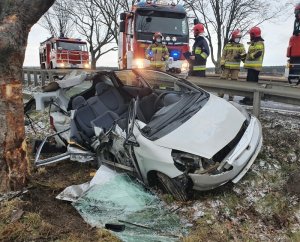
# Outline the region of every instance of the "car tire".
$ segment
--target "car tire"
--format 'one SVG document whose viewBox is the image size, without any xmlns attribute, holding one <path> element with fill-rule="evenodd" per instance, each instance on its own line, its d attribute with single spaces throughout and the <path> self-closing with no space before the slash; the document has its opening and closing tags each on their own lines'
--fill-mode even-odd
<svg viewBox="0 0 300 242">
<path fill-rule="evenodd" d="M 183 186 L 177 181 L 160 172 L 157 172 L 157 177 L 159 181 L 162 188 L 168 193 L 172 195 L 175 199 L 176 200 L 183 202 L 187 201 L 188 199 L 188 193 L 186 192 L 186 188 Z"/>
</svg>

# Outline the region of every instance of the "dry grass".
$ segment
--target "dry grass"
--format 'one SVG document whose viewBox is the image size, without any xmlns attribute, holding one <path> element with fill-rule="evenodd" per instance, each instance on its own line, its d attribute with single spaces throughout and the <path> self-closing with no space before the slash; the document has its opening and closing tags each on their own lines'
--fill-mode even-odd
<svg viewBox="0 0 300 242">
<path fill-rule="evenodd" d="M 38 213 L 24 213 L 20 218 L 13 222 L 12 219 L 14 213 L 19 210 L 23 210 L 23 206 L 29 204 L 17 199 L 13 199 L 13 200 L 1 203 L 0 214 L 0 241 L 24 241 L 35 240 L 41 238 L 48 238 L 53 231 L 53 226 L 43 220 Z"/>
</svg>

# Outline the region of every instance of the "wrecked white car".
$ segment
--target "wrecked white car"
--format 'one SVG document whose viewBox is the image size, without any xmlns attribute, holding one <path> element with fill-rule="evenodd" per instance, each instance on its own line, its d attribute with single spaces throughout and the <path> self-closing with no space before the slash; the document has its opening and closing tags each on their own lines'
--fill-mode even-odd
<svg viewBox="0 0 300 242">
<path fill-rule="evenodd" d="M 209 93 L 186 80 L 162 72 L 149 70 L 120 70 L 122 71 L 99 72 L 88 81 L 85 75 L 60 81 L 58 90 L 35 94 L 37 108 L 43 108 L 45 102 L 50 102 L 50 122 L 57 133 L 54 135 L 58 144 L 67 146 L 66 152 L 43 160 L 39 158 L 44 144 L 49 137 L 45 138 L 36 154 L 36 165 L 43 165 L 67 159 L 83 162 L 95 160 L 100 164 L 105 164 L 123 170 L 136 177 L 149 186 L 159 184 L 178 199 L 185 201 L 192 190 L 207 190 L 215 188 L 230 181 L 237 183 L 249 169 L 258 155 L 262 145 L 262 132 L 260 123 L 257 118 L 251 115 L 242 107 L 235 103 L 226 101 Z"/>
</svg>

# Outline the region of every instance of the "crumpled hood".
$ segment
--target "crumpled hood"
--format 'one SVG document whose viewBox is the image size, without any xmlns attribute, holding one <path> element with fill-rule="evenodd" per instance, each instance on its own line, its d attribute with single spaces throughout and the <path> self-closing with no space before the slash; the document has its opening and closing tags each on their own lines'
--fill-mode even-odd
<svg viewBox="0 0 300 242">
<path fill-rule="evenodd" d="M 154 142 L 157 145 L 168 148 L 183 151 L 189 153 L 198 155 L 209 159 L 236 137 L 245 120 L 245 118 L 242 113 L 233 106 L 233 105 L 226 101 L 211 94 L 210 98 L 203 108 L 191 118 L 175 130 Z"/>
</svg>

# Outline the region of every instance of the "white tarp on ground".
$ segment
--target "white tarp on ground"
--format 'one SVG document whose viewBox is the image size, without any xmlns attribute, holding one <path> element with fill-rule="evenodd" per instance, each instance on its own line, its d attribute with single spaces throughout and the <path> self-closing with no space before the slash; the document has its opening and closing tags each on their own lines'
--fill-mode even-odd
<svg viewBox="0 0 300 242">
<path fill-rule="evenodd" d="M 78 211 L 87 223 L 93 226 L 102 228 L 109 224 L 125 226 L 125 230 L 121 232 L 114 232 L 114 234 L 122 240 L 127 242 L 152 241 L 177 241 L 186 231 L 183 227 L 179 217 L 174 213 L 170 212 L 159 198 L 148 191 L 138 182 L 125 174 L 118 174 L 106 167 L 102 166 L 97 172 L 92 181 L 78 186 L 71 186 L 61 193 L 57 198 L 70 201 L 73 201 L 73 205 Z"/>
<path fill-rule="evenodd" d="M 68 187 L 56 197 L 58 199 L 73 202 L 77 201 L 81 196 L 83 196 L 86 191 L 94 185 L 100 185 L 105 183 L 116 176 L 118 174 L 114 171 L 105 166 L 101 166 L 97 171 L 95 175 L 91 181 L 78 185 L 73 185 Z"/>
</svg>

